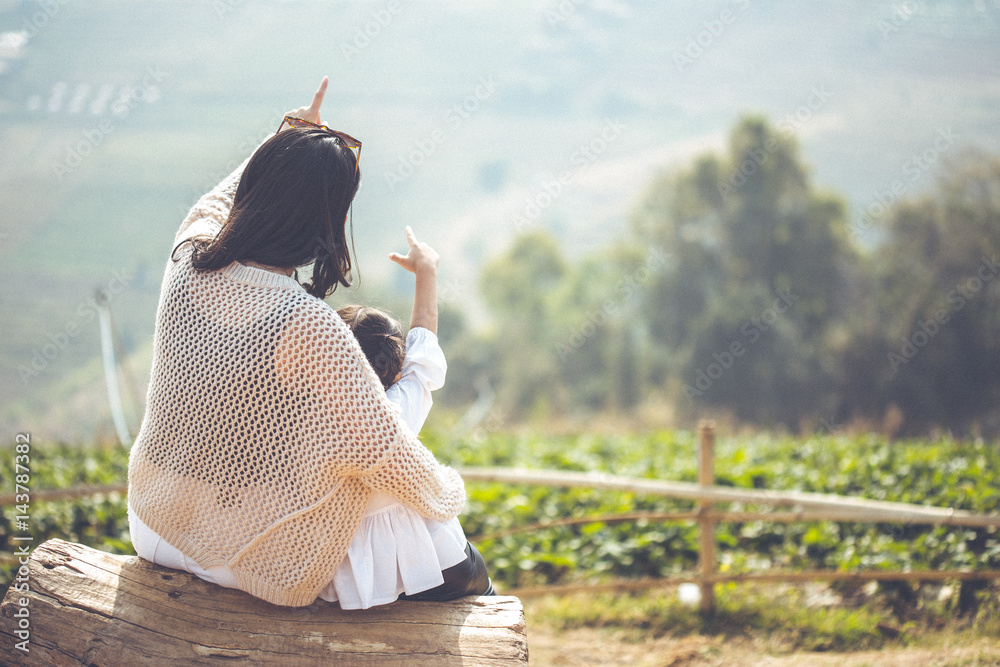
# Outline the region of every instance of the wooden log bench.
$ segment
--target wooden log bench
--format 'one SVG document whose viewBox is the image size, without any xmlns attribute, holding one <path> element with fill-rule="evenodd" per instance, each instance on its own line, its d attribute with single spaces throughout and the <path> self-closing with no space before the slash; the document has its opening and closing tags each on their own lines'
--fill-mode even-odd
<svg viewBox="0 0 1000 667">
<path fill-rule="evenodd" d="M 218 587 L 185 572 L 161 567 L 135 557 L 113 555 L 55 538 L 35 548 L 29 558 L 28 593 L 10 589 L 0 605 L 0 664 L 60 666 L 218 665 L 223 664 L 273 665 L 527 665 L 527 644 L 523 608 L 516 596 L 470 597 L 443 603 L 403 601 L 366 610 L 345 611 L 323 600 L 302 608 L 276 606 L 237 590 Z M 28 611 L 29 653 L 16 648 L 21 619 L 14 616 L 25 607 Z"/>
</svg>

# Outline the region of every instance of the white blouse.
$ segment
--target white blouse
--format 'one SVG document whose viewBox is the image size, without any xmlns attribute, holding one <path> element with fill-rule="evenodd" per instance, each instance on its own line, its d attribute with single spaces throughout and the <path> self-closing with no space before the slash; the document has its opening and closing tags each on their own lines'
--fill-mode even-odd
<svg viewBox="0 0 1000 667">
<path fill-rule="evenodd" d="M 442 571 L 465 560 L 467 539 L 457 517 L 445 522 L 428 519 L 384 492 L 374 492 L 344 559 L 325 588 L 319 593 L 319 598 L 331 602 L 339 602 L 342 609 L 362 609 L 393 602 L 403 593 L 412 595 L 443 584 Z M 447 364 L 434 332 L 420 327 L 409 330 L 406 341 L 406 352 L 400 380 L 387 388 L 387 397 L 400 411 L 402 421 L 417 434 L 430 411 L 432 402 L 431 391 L 444 386 Z M 164 540 L 138 518 L 129 506 L 128 513 L 132 543 L 138 555 L 159 565 L 187 571 L 207 581 L 227 588 L 238 588 L 232 572 L 225 566 L 203 568 Z"/>
</svg>

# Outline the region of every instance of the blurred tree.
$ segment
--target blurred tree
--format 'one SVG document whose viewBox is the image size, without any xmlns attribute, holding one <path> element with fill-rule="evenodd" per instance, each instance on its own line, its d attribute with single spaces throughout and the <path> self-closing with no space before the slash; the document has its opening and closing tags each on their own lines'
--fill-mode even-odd
<svg viewBox="0 0 1000 667">
<path fill-rule="evenodd" d="M 439 341 L 446 355 L 448 366 L 447 379 L 443 388 L 435 394 L 434 400 L 442 405 L 453 407 L 467 407 L 471 401 L 475 400 L 484 386 L 497 362 L 496 351 L 491 343 L 483 334 L 472 329 L 467 323 L 467 318 L 462 306 L 451 301 L 442 301 L 439 305 L 439 325 L 438 329 Z"/>
<path fill-rule="evenodd" d="M 564 382 L 577 408 L 616 411 L 630 408 L 638 403 L 644 383 L 640 365 L 643 322 L 638 295 L 664 263 L 663 253 L 656 248 L 644 248 L 619 244 L 584 258 L 568 272 L 554 305 L 554 320 L 560 334 L 557 339 L 556 350 Z"/>
<path fill-rule="evenodd" d="M 916 432 L 941 424 L 961 433 L 976 423 L 995 434 L 1000 428 L 1000 285 L 1000 159 L 970 151 L 945 164 L 934 191 L 891 207 L 878 228 L 880 244 L 863 253 L 851 242 L 843 200 L 813 188 L 794 139 L 758 117 L 746 117 L 734 128 L 726 154 L 700 156 L 689 168 L 658 175 L 634 216 L 632 236 L 591 256 L 568 263 L 554 238 L 542 231 L 523 235 L 483 270 L 480 288 L 495 329 L 477 337 L 466 332 L 454 345 L 470 379 L 489 371 L 502 408 L 513 416 L 576 410 L 629 410 L 654 388 L 676 400 L 679 415 L 689 418 L 707 406 L 760 425 L 841 424 L 856 416 L 878 421 L 885 415 L 904 415 L 904 427 Z"/>
<path fill-rule="evenodd" d="M 569 269 L 555 239 L 543 232 L 530 232 L 517 237 L 509 249 L 486 265 L 481 276 L 481 294 L 493 318 L 493 329 L 486 337 L 495 351 L 497 361 L 495 369 L 498 400 L 502 405 L 520 415 L 534 411 L 546 412 L 552 409 L 566 409 L 567 402 L 561 392 L 563 387 L 556 349 L 557 339 L 555 321 L 560 288 Z"/>
<path fill-rule="evenodd" d="M 913 432 L 940 425 L 963 434 L 977 423 L 995 433 L 1000 427 L 1000 412 L 996 407 L 1000 398 L 1000 174 L 1000 158 L 969 150 L 943 162 L 935 188 L 921 197 L 901 201 L 887 212 L 880 227 L 884 240 L 866 259 L 876 307 L 868 309 L 876 325 L 852 333 L 853 349 L 848 355 L 841 389 L 846 411 L 874 416 L 894 403 L 904 412 L 906 429 Z"/>
<path fill-rule="evenodd" d="M 727 156 L 707 155 L 697 160 L 692 168 L 659 177 L 635 216 L 634 230 L 639 243 L 654 243 L 666 249 L 669 264 L 644 294 L 644 315 L 658 350 L 653 363 L 656 381 L 672 383 L 682 401 L 689 398 L 691 407 L 710 405 L 730 409 L 737 417 L 758 422 L 796 425 L 800 417 L 827 412 L 833 404 L 835 360 L 831 340 L 843 307 L 845 272 L 856 256 L 848 238 L 844 204 L 837 196 L 817 192 L 810 184 L 793 138 L 779 132 L 763 118 L 746 116 L 733 131 Z"/>
<path fill-rule="evenodd" d="M 572 263 L 566 262 L 555 240 L 547 233 L 537 232 L 517 237 L 511 248 L 488 264 L 482 275 L 482 292 L 496 328 L 489 336 L 489 346 L 494 352 L 494 372 L 501 409 L 517 416 L 555 411 L 565 414 L 625 410 L 638 404 L 645 380 L 642 369 L 644 324 L 639 296 L 644 284 L 664 265 L 663 253 L 654 248 L 618 244 Z"/>
</svg>

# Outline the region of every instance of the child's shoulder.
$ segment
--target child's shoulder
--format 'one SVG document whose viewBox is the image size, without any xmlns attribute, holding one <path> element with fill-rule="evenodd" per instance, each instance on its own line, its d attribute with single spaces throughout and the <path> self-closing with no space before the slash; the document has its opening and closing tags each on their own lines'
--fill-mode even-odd
<svg viewBox="0 0 1000 667">
<path fill-rule="evenodd" d="M 440 349 L 438 337 L 434 332 L 422 327 L 413 327 L 408 332 L 406 338 L 406 343 L 407 353 L 411 348 L 415 348 L 419 347 L 424 348 L 428 347 Z"/>
</svg>

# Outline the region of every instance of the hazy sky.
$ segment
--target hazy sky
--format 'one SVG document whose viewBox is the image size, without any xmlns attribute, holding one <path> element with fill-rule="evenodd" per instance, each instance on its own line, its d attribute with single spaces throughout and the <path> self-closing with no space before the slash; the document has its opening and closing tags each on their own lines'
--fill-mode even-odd
<svg viewBox="0 0 1000 667">
<path fill-rule="evenodd" d="M 306 103 L 323 74 L 332 77 L 323 120 L 363 140 L 363 184 L 353 211 L 359 262 L 370 287 L 408 284 L 385 254 L 403 248 L 402 228 L 409 223 L 442 251 L 442 279 L 474 307 L 476 275 L 485 260 L 502 250 L 521 226 L 552 229 L 570 252 L 591 250 L 628 233 L 628 219 L 658 169 L 682 167 L 700 152 L 724 149 L 728 133 L 744 112 L 762 113 L 797 138 L 817 184 L 847 196 L 854 218 L 901 180 L 904 196 L 928 188 L 944 160 L 970 144 L 1000 153 L 1000 1 L 804 2 L 739 0 L 701 1 L 351 2 L 224 0 L 145 2 L 121 0 L 21 2 L 0 0 L 0 338 L 2 346 L 0 422 L 44 402 L 92 364 L 98 343 L 95 323 L 75 321 L 71 314 L 118 270 L 133 276 L 116 307 L 127 337 L 138 348 L 151 334 L 159 276 L 171 236 L 190 204 L 244 158 L 278 123 L 283 112 Z M 75 322 L 81 330 L 37 378 L 22 383 L 15 369 L 41 350 L 48 336 Z"/>
</svg>

